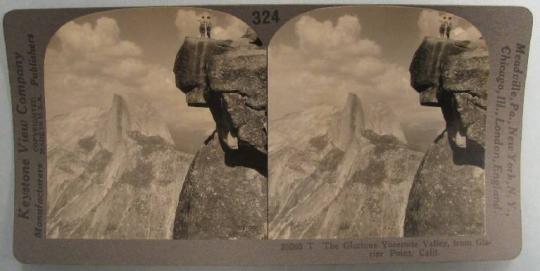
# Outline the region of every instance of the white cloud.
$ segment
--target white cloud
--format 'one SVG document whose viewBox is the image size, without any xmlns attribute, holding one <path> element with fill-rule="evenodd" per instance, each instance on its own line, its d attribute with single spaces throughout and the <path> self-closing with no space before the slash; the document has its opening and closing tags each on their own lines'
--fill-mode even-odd
<svg viewBox="0 0 540 271">
<path fill-rule="evenodd" d="M 380 55 L 380 47 L 373 41 L 361 37 L 361 26 L 357 17 L 349 15 L 344 15 L 338 19 L 335 24 L 330 21 L 319 21 L 313 17 L 307 16 L 301 17 L 295 25 L 295 32 L 299 40 L 300 48 L 308 54 L 319 52 L 324 52 L 325 57 L 337 60 L 350 57 Z"/>
<path fill-rule="evenodd" d="M 174 75 L 171 68 L 160 64 L 148 63 L 143 57 L 144 52 L 136 43 L 122 39 L 120 29 L 115 18 L 101 17 L 91 23 L 80 23 L 76 21 L 69 22 L 59 29 L 56 35 L 59 45 L 58 49 L 48 48 L 45 59 L 45 86 L 48 118 L 87 106 L 102 107 L 107 108 L 110 104 L 113 94 L 120 94 L 129 99 L 142 100 L 150 103 L 152 107 L 159 110 L 157 118 L 164 118 L 169 125 L 184 126 L 190 129 L 207 129 L 214 125 L 208 109 L 200 110 L 189 108 L 185 101 L 185 95 L 178 90 L 175 85 Z"/>
<path fill-rule="evenodd" d="M 97 74 L 107 75 L 122 78 L 127 78 L 131 76 L 139 76 L 146 68 L 144 64 L 137 58 L 143 53 L 141 48 L 131 41 L 122 40 L 120 37 L 120 30 L 116 20 L 106 17 L 101 17 L 96 20 L 94 24 L 88 23 L 78 23 L 74 21 L 68 22 L 57 31 L 56 36 L 60 43 L 60 49 L 56 51 L 47 52 L 48 59 L 55 68 L 60 69 L 58 72 L 70 73 L 76 73 L 87 76 L 93 76 Z"/>
<path fill-rule="evenodd" d="M 448 16 L 452 17 L 453 24 L 453 28 L 451 34 L 451 38 L 457 40 L 468 40 L 475 41 L 479 40 L 482 35 L 481 34 L 476 27 L 464 19 L 455 15 L 451 14 L 428 9 L 424 9 L 420 14 L 417 24 L 420 30 L 420 36 L 423 37 L 428 36 L 439 37 L 439 29 L 441 22 L 443 16 Z"/>
<path fill-rule="evenodd" d="M 362 25 L 357 17 L 350 15 L 343 15 L 334 22 L 330 21 L 321 21 L 309 16 L 302 16 L 296 23 L 294 27 L 298 46 L 281 42 L 279 33 L 274 38 L 269 49 L 269 113 L 271 119 L 278 118 L 285 114 L 320 104 L 328 104 L 336 106 L 341 106 L 348 93 L 357 93 L 366 104 L 382 101 L 391 106 L 413 111 L 418 107 L 418 95 L 410 87 L 408 69 L 383 60 L 381 48 L 378 44 L 362 35 Z"/>
<path fill-rule="evenodd" d="M 114 62 L 110 65 L 106 65 L 103 69 L 103 73 L 122 79 L 126 79 L 132 77 L 144 76 L 149 71 L 149 67 L 139 59 L 133 58 L 125 58 Z"/>
<path fill-rule="evenodd" d="M 213 31 L 213 38 L 220 39 L 236 39 L 241 37 L 245 34 L 248 27 L 244 22 L 240 20 L 235 17 L 229 16 L 231 17 L 227 17 L 227 26 L 214 26 Z"/>
<path fill-rule="evenodd" d="M 132 42 L 120 40 L 120 31 L 116 21 L 113 19 L 105 17 L 100 17 L 93 26 L 89 23 L 79 24 L 75 22 L 69 22 L 60 28 L 56 34 L 60 40 L 62 45 L 62 49 L 64 53 L 76 54 L 87 58 L 104 57 L 115 57 L 136 56 L 142 53 L 141 49 Z"/>
<path fill-rule="evenodd" d="M 476 27 L 472 26 L 468 27 L 457 27 L 453 32 L 453 36 L 455 39 L 462 40 L 469 40 L 474 41 L 480 39 L 481 36 L 482 38 L 482 35 Z"/>
</svg>

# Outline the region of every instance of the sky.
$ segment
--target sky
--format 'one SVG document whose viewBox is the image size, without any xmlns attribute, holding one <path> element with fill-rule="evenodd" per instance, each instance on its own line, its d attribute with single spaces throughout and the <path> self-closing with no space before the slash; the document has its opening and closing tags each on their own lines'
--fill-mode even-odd
<svg viewBox="0 0 540 271">
<path fill-rule="evenodd" d="M 176 88 L 172 70 L 176 54 L 181 46 L 185 36 L 198 36 L 198 19 L 203 15 L 211 15 L 214 25 L 213 34 L 216 39 L 236 39 L 246 32 L 247 26 L 235 17 L 224 13 L 195 8 L 136 8 L 101 12 L 78 18 L 62 26 L 51 40 L 46 53 L 45 64 L 45 87 L 47 118 L 70 112 L 79 108 L 88 106 L 109 108 L 114 93 L 120 94 L 128 99 L 148 102 L 157 112 L 156 119 L 161 118 L 166 122 L 179 149 L 192 153 L 196 152 L 213 129 L 215 125 L 208 108 L 187 107 L 184 94 Z"/>
<path fill-rule="evenodd" d="M 214 23 L 213 36 L 217 39 L 236 39 L 244 34 L 248 26 L 237 18 L 221 12 L 195 8 L 158 7 L 122 9 L 96 13 L 75 19 L 61 27 L 50 41 L 45 58 L 45 87 L 47 118 L 89 106 L 108 108 L 114 94 L 120 94 L 131 99 L 148 102 L 168 126 L 179 149 L 193 154 L 214 128 L 214 122 L 208 109 L 188 107 L 185 101 L 185 95 L 176 88 L 172 69 L 176 54 L 186 36 L 198 36 L 198 19 L 203 15 L 211 15 Z M 287 22 L 274 36 L 269 47 L 269 119 L 322 103 L 341 106 L 348 92 L 357 93 L 365 103 L 381 101 L 395 110 L 403 124 L 421 128 L 443 127 L 444 123 L 439 109 L 419 106 L 417 93 L 409 87 L 408 66 L 415 51 L 425 35 L 438 36 L 439 12 L 413 8 L 373 7 L 355 7 L 325 8 L 303 14 Z M 480 34 L 466 21 L 455 18 L 454 39 L 477 39 Z"/>
<path fill-rule="evenodd" d="M 423 144 L 423 150 L 444 128 L 444 120 L 439 108 L 420 106 L 417 92 L 410 87 L 409 65 L 416 50 L 426 36 L 439 36 L 438 30 L 442 13 L 433 10 L 399 7 L 364 7 L 343 7 L 319 9 L 296 17 L 283 26 L 273 37 L 269 46 L 269 114 L 270 122 L 286 114 L 321 104 L 329 104 L 339 108 L 343 105 L 348 93 L 354 93 L 358 95 L 366 108 L 371 104 L 381 104 L 392 110 L 406 131 L 416 143 Z M 453 15 L 454 27 L 451 38 L 462 40 L 479 40 L 481 35 L 472 24 Z"/>
</svg>

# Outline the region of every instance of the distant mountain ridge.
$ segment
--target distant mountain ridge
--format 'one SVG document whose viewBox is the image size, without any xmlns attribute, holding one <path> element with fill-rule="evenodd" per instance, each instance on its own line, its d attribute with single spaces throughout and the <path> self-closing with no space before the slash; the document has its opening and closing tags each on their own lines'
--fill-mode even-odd
<svg viewBox="0 0 540 271">
<path fill-rule="evenodd" d="M 54 117 L 47 122 L 48 160 L 47 238 L 133 239 L 170 238 L 176 205 L 183 180 L 192 156 L 181 152 L 176 149 L 167 128 L 149 104 L 135 102 L 115 94 L 108 109 L 90 107 Z"/>
<path fill-rule="evenodd" d="M 318 106 L 296 113 L 291 114 L 270 122 L 269 199 L 269 239 L 334 238 L 378 237 L 387 236 L 402 236 L 405 209 L 411 184 L 422 154 L 409 148 L 399 127 L 399 123 L 390 114 L 384 115 L 366 108 L 356 94 L 349 94 L 343 107 L 339 109 L 328 106 Z"/>
</svg>

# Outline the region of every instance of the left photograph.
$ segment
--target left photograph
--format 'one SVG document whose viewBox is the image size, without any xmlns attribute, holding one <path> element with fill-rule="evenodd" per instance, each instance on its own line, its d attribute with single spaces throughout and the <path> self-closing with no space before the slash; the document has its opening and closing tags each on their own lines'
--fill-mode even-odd
<svg viewBox="0 0 540 271">
<path fill-rule="evenodd" d="M 46 239 L 268 239 L 267 214 L 267 53 L 254 30 L 239 19 L 229 14 L 209 9 L 168 7 L 120 9 L 90 14 L 65 23 L 51 39 L 47 48 L 44 65 L 47 155 L 47 198 Z"/>
</svg>

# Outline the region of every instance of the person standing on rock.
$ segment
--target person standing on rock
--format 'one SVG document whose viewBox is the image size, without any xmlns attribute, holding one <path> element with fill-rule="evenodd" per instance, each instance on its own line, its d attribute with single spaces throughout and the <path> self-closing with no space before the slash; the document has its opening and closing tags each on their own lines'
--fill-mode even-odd
<svg viewBox="0 0 540 271">
<path fill-rule="evenodd" d="M 445 37 L 446 29 L 446 18 L 448 17 L 444 16 L 440 19 L 440 23 L 439 32 L 440 38 L 444 38 Z"/>
<path fill-rule="evenodd" d="M 201 38 L 205 38 L 206 36 L 206 21 L 204 16 L 203 15 L 199 21 L 199 28 L 200 36 Z"/>
<path fill-rule="evenodd" d="M 446 38 L 449 39 L 450 39 L 450 35 L 453 27 L 452 22 L 452 17 L 449 16 L 447 20 L 445 30 Z"/>
<path fill-rule="evenodd" d="M 209 16 L 207 16 L 206 25 L 206 30 L 207 38 L 211 39 L 211 32 L 212 26 L 211 17 Z"/>
</svg>

